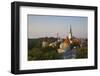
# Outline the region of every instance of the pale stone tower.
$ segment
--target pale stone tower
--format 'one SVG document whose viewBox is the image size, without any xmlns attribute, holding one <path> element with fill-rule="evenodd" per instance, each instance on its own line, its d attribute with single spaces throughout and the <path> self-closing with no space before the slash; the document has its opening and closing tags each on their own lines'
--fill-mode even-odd
<svg viewBox="0 0 100 76">
<path fill-rule="evenodd" d="M 71 41 L 72 37 L 72 30 L 70 25 L 70 30 L 68 36 L 68 37 Z"/>
</svg>

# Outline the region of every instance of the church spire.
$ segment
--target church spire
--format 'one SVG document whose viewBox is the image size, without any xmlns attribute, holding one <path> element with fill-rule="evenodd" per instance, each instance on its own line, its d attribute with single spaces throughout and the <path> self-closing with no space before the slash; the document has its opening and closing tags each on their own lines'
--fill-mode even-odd
<svg viewBox="0 0 100 76">
<path fill-rule="evenodd" d="M 68 34 L 69 39 L 72 39 L 72 32 L 71 25 L 70 25 L 69 36 Z"/>
<path fill-rule="evenodd" d="M 70 33 L 72 34 L 71 24 L 70 27 Z"/>
</svg>

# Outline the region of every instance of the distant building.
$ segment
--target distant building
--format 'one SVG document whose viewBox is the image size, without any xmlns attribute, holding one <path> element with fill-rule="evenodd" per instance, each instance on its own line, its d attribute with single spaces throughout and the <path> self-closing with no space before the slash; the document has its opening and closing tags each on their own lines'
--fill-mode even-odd
<svg viewBox="0 0 100 76">
<path fill-rule="evenodd" d="M 49 46 L 54 48 L 55 47 L 57 46 L 57 42 L 53 42 L 49 44 Z"/>
<path fill-rule="evenodd" d="M 42 47 L 44 48 L 48 46 L 49 44 L 47 40 L 47 38 L 44 38 L 43 42 L 42 43 Z"/>
<path fill-rule="evenodd" d="M 61 40 L 58 33 L 57 34 L 57 42 L 60 42 Z"/>
<path fill-rule="evenodd" d="M 88 46 L 88 42 L 87 39 L 81 39 L 81 42 L 80 47 L 87 47 Z"/>
<path fill-rule="evenodd" d="M 44 41 L 42 43 L 42 47 L 44 48 L 48 46 L 48 42 Z"/>
</svg>

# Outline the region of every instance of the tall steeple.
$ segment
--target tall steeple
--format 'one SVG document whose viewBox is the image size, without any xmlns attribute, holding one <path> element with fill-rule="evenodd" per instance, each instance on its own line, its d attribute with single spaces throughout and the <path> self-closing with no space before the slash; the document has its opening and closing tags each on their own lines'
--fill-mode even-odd
<svg viewBox="0 0 100 76">
<path fill-rule="evenodd" d="M 70 33 L 72 33 L 71 24 L 70 26 Z"/>
<path fill-rule="evenodd" d="M 72 33 L 71 24 L 70 27 L 68 38 L 71 39 L 72 39 Z"/>
</svg>

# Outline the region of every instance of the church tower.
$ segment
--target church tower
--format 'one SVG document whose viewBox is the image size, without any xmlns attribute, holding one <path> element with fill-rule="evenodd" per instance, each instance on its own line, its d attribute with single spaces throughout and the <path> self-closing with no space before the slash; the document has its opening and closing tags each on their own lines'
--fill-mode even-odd
<svg viewBox="0 0 100 76">
<path fill-rule="evenodd" d="M 70 25 L 69 35 L 68 33 L 68 37 L 71 41 L 72 37 L 72 30 Z"/>
</svg>

